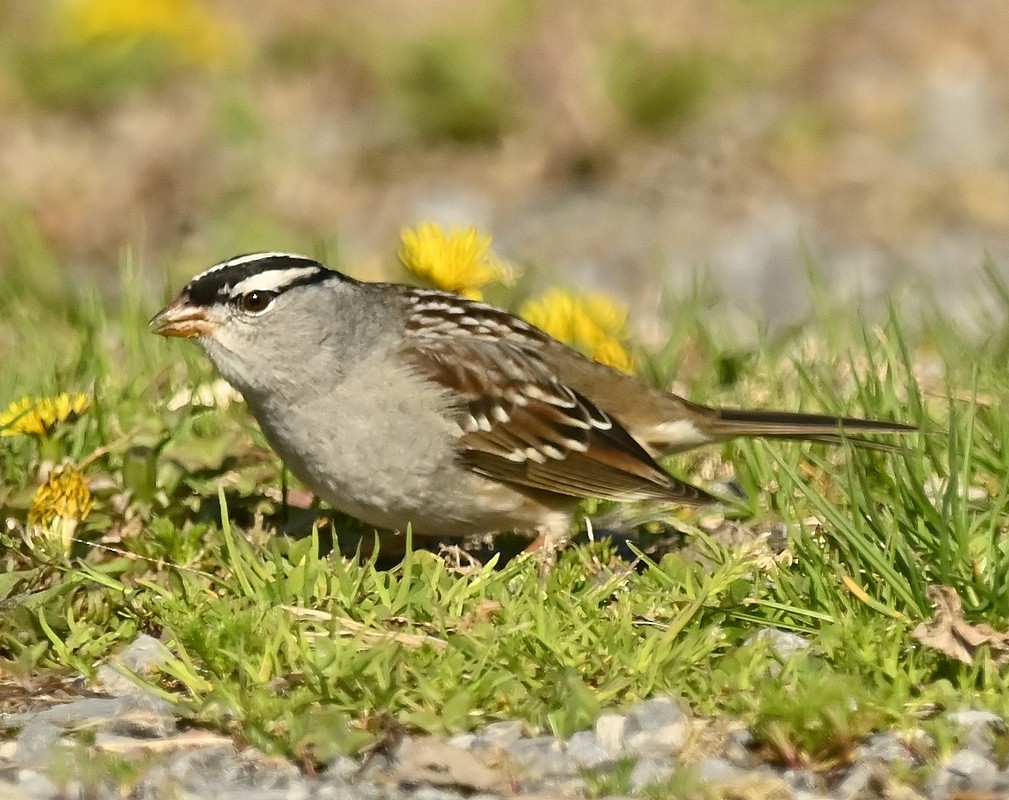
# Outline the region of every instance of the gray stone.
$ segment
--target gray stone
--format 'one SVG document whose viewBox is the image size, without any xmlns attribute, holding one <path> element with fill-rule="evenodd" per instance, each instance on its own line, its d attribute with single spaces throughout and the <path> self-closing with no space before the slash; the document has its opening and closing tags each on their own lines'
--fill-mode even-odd
<svg viewBox="0 0 1009 800">
<path fill-rule="evenodd" d="M 686 742 L 690 729 L 690 717 L 684 712 L 678 699 L 666 697 L 650 699 L 638 705 L 627 716 L 623 732 L 624 748 L 642 756 L 663 756 L 676 754 L 681 750 Z"/>
<path fill-rule="evenodd" d="M 665 759 L 653 758 L 642 758 L 635 765 L 630 774 L 629 781 L 631 792 L 636 794 L 652 784 L 665 780 L 671 776 L 674 770 L 673 765 Z"/>
<path fill-rule="evenodd" d="M 871 734 L 856 750 L 856 759 L 860 761 L 878 761 L 887 764 L 906 762 L 912 762 L 911 754 L 906 746 L 901 740 L 898 734 L 890 732 Z"/>
<path fill-rule="evenodd" d="M 359 763 L 350 757 L 344 756 L 336 756 L 327 766 L 322 775 L 327 778 L 332 778 L 340 780 L 352 780 L 357 774 L 360 767 Z"/>
<path fill-rule="evenodd" d="M 120 715 L 124 707 L 124 700 L 120 698 L 95 698 L 82 698 L 66 703 L 51 706 L 40 711 L 9 715 L 4 722 L 8 724 L 16 724 L 20 718 L 26 722 L 30 719 L 44 720 L 54 725 L 66 727 L 92 723 Z"/>
<path fill-rule="evenodd" d="M 627 716 L 626 730 L 631 733 L 639 731 L 660 730 L 671 724 L 678 724 L 686 718 L 679 699 L 671 697 L 657 697 L 642 702 L 632 709 Z"/>
<path fill-rule="evenodd" d="M 450 738 L 448 741 L 450 745 L 465 750 L 470 750 L 478 746 L 478 736 L 472 733 L 463 733 Z"/>
<path fill-rule="evenodd" d="M 387 754 L 379 752 L 374 752 L 365 757 L 355 777 L 355 782 L 380 781 L 387 781 L 395 771 L 394 760 Z"/>
<path fill-rule="evenodd" d="M 595 735 L 599 745 L 612 755 L 620 754 L 624 747 L 624 734 L 626 726 L 626 716 L 618 714 L 604 714 L 597 718 L 594 728 Z"/>
<path fill-rule="evenodd" d="M 222 782 L 251 786 L 251 782 L 245 781 L 245 766 L 240 759 L 238 751 L 233 746 L 223 745 L 224 746 L 197 750 L 191 754 L 191 757 L 182 761 L 188 767 L 182 774 L 191 788 L 211 791 Z M 258 785 L 254 788 L 264 788 Z"/>
<path fill-rule="evenodd" d="M 429 786 L 421 786 L 409 793 L 409 797 L 415 800 L 459 800 L 464 796 L 457 792 Z"/>
<path fill-rule="evenodd" d="M 39 797 L 51 797 L 55 792 L 43 794 L 36 794 L 31 792 L 27 789 L 4 780 L 0 780 L 0 797 L 4 800 L 38 800 Z M 57 787 L 53 786 L 54 791 Z"/>
<path fill-rule="evenodd" d="M 149 690 L 139 685 L 129 676 L 130 672 L 143 676 L 149 674 L 159 667 L 169 662 L 172 657 L 171 653 L 163 643 L 145 634 L 140 634 L 129 645 L 98 668 L 95 683 L 99 691 L 115 696 L 123 696 L 133 694 L 146 694 Z"/>
<path fill-rule="evenodd" d="M 237 787 L 232 792 L 234 800 L 255 800 L 259 798 L 263 800 L 309 800 L 313 793 L 313 787 L 304 778 L 296 782 L 291 782 L 286 785 L 273 788 L 253 788 Z M 211 796 L 214 800 L 218 799 Z"/>
<path fill-rule="evenodd" d="M 261 789 L 237 788 L 219 789 L 209 796 L 216 800 L 308 800 L 310 793 L 307 786 L 302 784 L 290 786 L 285 788 Z"/>
<path fill-rule="evenodd" d="M 701 781 L 706 782 L 713 782 L 726 781 L 737 777 L 742 773 L 731 762 L 724 758 L 716 757 L 706 757 L 697 764 L 697 774 Z"/>
<path fill-rule="evenodd" d="M 611 760 L 612 757 L 608 749 L 603 747 L 599 742 L 595 733 L 591 731 L 581 731 L 574 734 L 567 743 L 567 751 L 568 757 L 583 767 L 593 768 Z"/>
<path fill-rule="evenodd" d="M 817 788 L 817 780 L 816 776 L 812 771 L 804 769 L 789 769 L 784 771 L 782 776 L 792 789 L 798 791 L 814 792 Z"/>
<path fill-rule="evenodd" d="M 1002 732 L 1006 730 L 1005 722 L 1002 717 L 988 710 L 961 710 L 949 712 L 945 715 L 947 720 L 958 727 L 963 728 L 988 727 L 997 732 Z"/>
<path fill-rule="evenodd" d="M 523 765 L 538 760 L 544 752 L 561 751 L 561 741 L 552 736 L 540 736 L 520 739 L 511 743 L 507 749 L 512 759 Z"/>
<path fill-rule="evenodd" d="M 102 727 L 109 733 L 127 736 L 150 738 L 164 738 L 175 734 L 177 730 L 176 719 L 172 705 L 159 697 L 148 693 L 135 693 L 121 697 L 121 715 L 111 719 Z"/>
<path fill-rule="evenodd" d="M 339 782 L 335 783 L 328 783 L 317 787 L 314 796 L 314 800 L 382 800 L 389 797 L 388 793 L 373 784 L 364 783 L 350 784 Z"/>
<path fill-rule="evenodd" d="M 122 735 L 136 735 L 151 738 L 167 736 L 175 732 L 176 726 L 171 704 L 159 698 L 144 694 L 136 694 L 113 698 L 81 698 L 65 704 L 55 705 L 37 712 L 27 712 L 8 715 L 3 721 L 3 727 L 10 728 L 36 721 L 44 722 L 63 728 L 86 726 L 98 728 Z"/>
<path fill-rule="evenodd" d="M 577 766 L 565 753 L 560 740 L 546 736 L 521 739 L 512 743 L 507 749 L 512 760 L 522 767 L 525 775 L 531 778 L 564 778 L 577 774 Z"/>
<path fill-rule="evenodd" d="M 935 773 L 929 783 L 928 793 L 931 798 L 943 798 L 954 792 L 973 791 L 991 791 L 995 786 L 999 775 L 996 765 L 983 756 L 968 749 L 961 749 L 952 755 Z"/>
<path fill-rule="evenodd" d="M 14 759 L 19 765 L 38 768 L 48 766 L 55 747 L 59 746 L 62 733 L 61 729 L 47 720 L 36 717 L 23 726 L 16 740 L 16 747 Z"/>
<path fill-rule="evenodd" d="M 315 785 L 314 800 L 359 800 L 361 793 L 357 791 L 357 787 L 350 783 L 337 779 L 324 779 Z"/>
<path fill-rule="evenodd" d="M 194 751 L 180 753 L 170 759 L 166 766 L 166 774 L 188 790 L 198 794 L 202 793 L 214 797 L 221 786 L 230 786 L 237 789 L 264 791 L 271 790 L 285 790 L 296 785 L 302 780 L 296 766 L 276 760 L 268 760 L 256 751 L 248 749 L 239 753 L 230 744 L 200 748 Z"/>
<path fill-rule="evenodd" d="M 854 800 L 861 797 L 869 797 L 867 793 L 870 789 L 878 769 L 878 763 L 874 765 L 870 763 L 861 762 L 855 764 L 846 770 L 844 776 L 834 789 L 834 796 L 839 800 Z"/>
<path fill-rule="evenodd" d="M 948 713 L 946 719 L 961 730 L 962 736 L 960 742 L 961 746 L 985 757 L 992 757 L 994 753 L 994 736 L 1006 732 L 1006 726 L 1004 720 L 998 715 L 986 710 L 962 710 Z"/>
<path fill-rule="evenodd" d="M 34 770 L 20 770 L 17 774 L 17 784 L 21 791 L 34 798 L 50 798 L 62 796 L 60 788 L 47 776 Z"/>
<path fill-rule="evenodd" d="M 724 747 L 724 755 L 731 762 L 737 766 L 748 766 L 754 757 L 752 751 L 754 740 L 752 732 L 744 727 L 732 731 L 727 735 Z"/>
<path fill-rule="evenodd" d="M 779 658 L 783 660 L 804 652 L 810 647 L 809 641 L 797 634 L 772 628 L 763 628 L 751 637 L 751 641 L 766 642 L 773 653 Z"/>
<path fill-rule="evenodd" d="M 507 748 L 515 742 L 522 738 L 525 732 L 524 722 L 518 720 L 510 720 L 492 723 L 478 733 L 476 746 L 498 746 Z"/>
</svg>

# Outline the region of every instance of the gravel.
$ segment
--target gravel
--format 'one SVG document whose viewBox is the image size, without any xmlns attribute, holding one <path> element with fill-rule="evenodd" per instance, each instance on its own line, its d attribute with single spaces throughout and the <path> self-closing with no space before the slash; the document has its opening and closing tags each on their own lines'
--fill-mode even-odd
<svg viewBox="0 0 1009 800">
<path fill-rule="evenodd" d="M 680 752 L 684 746 L 690 731 L 691 724 L 689 716 L 678 699 L 666 697 L 646 700 L 631 711 L 627 716 L 622 731 L 623 751 L 645 757 L 667 758 Z"/>
<path fill-rule="evenodd" d="M 995 749 L 995 737 L 1005 734 L 1007 730 L 1004 720 L 998 715 L 986 710 L 971 710 L 950 711 L 946 716 L 946 720 L 958 731 L 960 744 L 967 750 L 987 758 L 993 756 Z"/>
<path fill-rule="evenodd" d="M 1000 774 L 995 764 L 987 758 L 968 749 L 962 749 L 953 754 L 934 774 L 927 791 L 928 797 L 938 800 L 960 793 L 990 793 L 998 791 L 1002 797 L 1009 788 L 1009 777 L 1004 773 Z"/>
<path fill-rule="evenodd" d="M 611 751 L 602 745 L 594 731 L 578 731 L 568 741 L 566 751 L 567 757 L 580 767 L 587 768 L 594 768 L 613 761 L 613 755 Z"/>
<path fill-rule="evenodd" d="M 597 791 L 602 779 L 613 797 L 661 794 L 663 782 L 686 780 L 715 788 L 716 796 L 747 796 L 759 786 L 763 796 L 857 800 L 879 797 L 938 800 L 960 796 L 1008 796 L 1009 774 L 995 758 L 997 738 L 1007 733 L 1004 719 L 982 708 L 950 712 L 943 719 L 959 744 L 957 751 L 935 763 L 936 744 L 922 731 L 873 733 L 854 747 L 850 762 L 830 772 L 800 767 L 786 769 L 765 761 L 750 731 L 742 727 L 714 734 L 712 724 L 693 717 L 685 701 L 669 696 L 652 698 L 623 711 L 602 714 L 591 729 L 578 731 L 567 739 L 531 734 L 522 721 L 503 721 L 448 740 L 427 736 L 406 736 L 395 752 L 362 759 L 339 756 L 314 775 L 252 749 L 238 750 L 230 739 L 211 732 L 179 729 L 167 706 L 158 699 L 134 691 L 115 697 L 85 697 L 64 704 L 0 717 L 0 728 L 15 735 L 0 745 L 0 797 L 4 800 L 68 800 L 122 797 L 153 800 L 168 796 L 189 800 L 489 800 L 508 797 L 548 798 L 583 797 Z M 138 763 L 135 776 L 126 779 L 114 760 L 102 767 L 102 753 Z M 922 783 L 917 790 L 901 782 L 914 773 Z"/>
</svg>

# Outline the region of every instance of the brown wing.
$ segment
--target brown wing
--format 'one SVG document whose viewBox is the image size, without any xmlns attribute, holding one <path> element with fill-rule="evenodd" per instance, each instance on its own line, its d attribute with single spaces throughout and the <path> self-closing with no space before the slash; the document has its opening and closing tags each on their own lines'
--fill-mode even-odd
<svg viewBox="0 0 1009 800">
<path fill-rule="evenodd" d="M 561 383 L 531 347 L 523 345 L 521 338 L 506 343 L 498 336 L 471 336 L 465 331 L 426 324 L 408 327 L 403 354 L 424 376 L 450 389 L 460 399 L 453 411 L 463 431 L 460 458 L 470 469 L 496 480 L 570 496 L 587 496 L 619 500 L 663 499 L 693 505 L 717 502 L 711 495 L 666 473 L 620 424 L 579 393 Z"/>
</svg>

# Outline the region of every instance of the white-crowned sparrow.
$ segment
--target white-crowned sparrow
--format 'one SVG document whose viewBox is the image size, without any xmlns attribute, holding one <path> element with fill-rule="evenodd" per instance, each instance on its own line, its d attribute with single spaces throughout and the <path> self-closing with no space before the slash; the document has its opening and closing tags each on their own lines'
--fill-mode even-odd
<svg viewBox="0 0 1009 800">
<path fill-rule="evenodd" d="M 241 392 L 271 445 L 301 481 L 334 507 L 378 528 L 405 530 L 408 524 L 418 534 L 451 536 L 524 529 L 559 539 L 567 535 L 572 507 L 585 496 L 621 500 L 660 500 L 695 506 L 715 501 L 711 494 L 669 475 L 653 458 L 740 435 L 842 441 L 857 433 L 903 433 L 914 429 L 901 424 L 813 414 L 711 408 L 685 400 L 590 359 L 503 310 L 451 294 L 397 284 L 359 282 L 305 257 L 278 252 L 232 257 L 192 279 L 174 302 L 152 319 L 151 328 L 161 335 L 197 339 L 223 376 Z"/>
</svg>

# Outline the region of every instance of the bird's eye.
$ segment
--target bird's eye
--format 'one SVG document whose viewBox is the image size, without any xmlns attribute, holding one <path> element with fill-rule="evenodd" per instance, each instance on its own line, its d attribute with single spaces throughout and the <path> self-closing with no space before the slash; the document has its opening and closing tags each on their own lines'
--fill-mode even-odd
<svg viewBox="0 0 1009 800">
<path fill-rule="evenodd" d="M 276 297 L 278 293 L 265 291 L 252 291 L 244 294 L 239 298 L 239 303 L 242 311 L 253 314 L 265 311 Z"/>
</svg>

